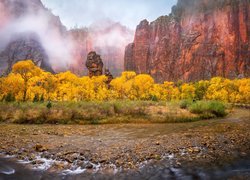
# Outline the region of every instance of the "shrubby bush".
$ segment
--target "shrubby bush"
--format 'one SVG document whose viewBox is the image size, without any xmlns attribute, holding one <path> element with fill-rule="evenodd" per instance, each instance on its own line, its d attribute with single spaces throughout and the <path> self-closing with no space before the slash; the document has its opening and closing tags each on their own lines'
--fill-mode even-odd
<svg viewBox="0 0 250 180">
<path fill-rule="evenodd" d="M 226 109 L 225 105 L 221 102 L 215 101 L 197 101 L 190 105 L 188 108 L 189 109 L 191 113 L 197 114 L 201 114 L 204 118 L 223 117 L 226 116 Z"/>
</svg>

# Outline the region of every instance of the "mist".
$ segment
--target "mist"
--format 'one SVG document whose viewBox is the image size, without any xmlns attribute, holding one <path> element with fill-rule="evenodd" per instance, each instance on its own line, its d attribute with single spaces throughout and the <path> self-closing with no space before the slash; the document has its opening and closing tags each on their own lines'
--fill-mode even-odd
<svg viewBox="0 0 250 180">
<path fill-rule="evenodd" d="M 4 50 L 14 39 L 18 35 L 30 33 L 35 34 L 48 56 L 49 62 L 56 72 L 70 70 L 71 66 L 78 72 L 83 71 L 87 53 L 90 51 L 96 51 L 101 54 L 105 64 L 109 64 L 113 71 L 119 68 L 119 72 L 123 70 L 123 61 L 125 46 L 132 42 L 136 25 L 143 19 L 153 20 L 159 16 L 169 13 L 172 6 L 177 0 L 170 0 L 167 2 L 164 0 L 155 1 L 147 0 L 123 1 L 109 0 L 105 1 L 97 0 L 86 0 L 82 1 L 76 0 L 42 0 L 42 4 L 40 0 L 0 0 L 0 51 Z M 72 28 L 87 31 L 80 35 L 85 37 L 73 37 L 71 30 Z M 8 9 L 3 5 L 8 3 Z M 25 6 L 16 7 L 23 3 Z"/>
<path fill-rule="evenodd" d="M 154 20 L 158 17 L 162 15 L 166 15 L 170 13 L 172 6 L 176 4 L 177 0 L 122 0 L 85 0 L 81 1 L 77 0 L 42 0 L 45 5 L 52 10 L 53 13 L 61 17 L 62 21 L 68 28 L 72 28 L 76 26 L 90 26 L 94 22 L 104 18 L 108 18 L 127 26 L 128 27 L 133 30 L 135 30 L 136 26 L 141 20 L 146 19 L 150 21 Z"/>
<path fill-rule="evenodd" d="M 1 11 L 0 15 L 0 19 L 4 19 L 0 25 L 0 40 L 1 38 L 0 46 L 0 50 L 3 50 L 10 43 L 14 40 L 13 38 L 16 36 L 24 35 L 28 33 L 34 34 L 39 37 L 36 39 L 40 42 L 49 58 L 50 64 L 54 67 L 61 69 L 66 69 L 68 65 L 73 58 L 71 52 L 73 48 L 73 44 L 71 40 L 67 37 L 66 32 L 64 33 L 60 32 L 63 30 L 56 24 L 56 18 L 51 16 L 46 9 L 39 9 L 38 11 L 34 12 L 28 3 L 26 4 L 28 7 L 24 14 L 19 15 L 21 16 L 16 17 L 12 14 L 3 8 L 4 6 L 0 1 L 0 7 Z M 8 9 L 15 9 L 16 4 L 13 1 L 13 6 Z M 53 17 L 55 22 L 52 22 Z"/>
</svg>

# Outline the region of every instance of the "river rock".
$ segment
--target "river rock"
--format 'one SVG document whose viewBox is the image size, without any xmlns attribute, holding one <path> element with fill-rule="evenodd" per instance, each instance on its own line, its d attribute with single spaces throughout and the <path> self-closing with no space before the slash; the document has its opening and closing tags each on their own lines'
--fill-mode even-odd
<svg viewBox="0 0 250 180">
<path fill-rule="evenodd" d="M 66 155 L 66 157 L 64 158 L 67 162 L 72 163 L 78 158 L 79 154 L 78 153 L 75 153 L 71 154 Z"/>
<path fill-rule="evenodd" d="M 35 151 L 40 152 L 44 152 L 48 150 L 48 148 L 43 146 L 44 145 L 38 144 L 37 143 L 34 147 Z"/>
<path fill-rule="evenodd" d="M 93 169 L 93 167 L 94 167 L 92 163 L 88 162 L 86 164 L 85 162 L 82 166 L 82 168 L 87 169 Z"/>
</svg>

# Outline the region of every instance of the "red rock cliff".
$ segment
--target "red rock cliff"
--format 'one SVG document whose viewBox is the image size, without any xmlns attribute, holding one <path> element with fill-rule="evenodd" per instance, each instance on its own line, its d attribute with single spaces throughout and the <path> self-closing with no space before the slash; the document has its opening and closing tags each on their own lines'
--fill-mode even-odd
<svg viewBox="0 0 250 180">
<path fill-rule="evenodd" d="M 137 27 L 135 35 L 134 42 L 126 47 L 125 54 L 125 70 L 133 70 L 139 73 L 146 73 L 151 74 L 159 83 L 166 80 L 177 81 L 175 80 L 193 81 L 203 79 L 207 79 L 216 76 L 221 76 L 229 78 L 233 78 L 241 76 L 250 77 L 250 0 L 221 0 L 217 1 L 205 0 L 178 0 L 177 5 L 172 8 L 172 13 L 168 16 L 162 16 L 155 21 L 150 23 L 144 19 Z"/>
<path fill-rule="evenodd" d="M 69 33 L 74 43 L 74 63 L 73 61 L 70 69 L 74 72 L 78 74 L 82 72 L 86 75 L 88 71 L 85 66 L 87 55 L 90 51 L 95 51 L 100 54 L 104 64 L 104 67 L 109 69 L 113 75 L 118 76 L 124 69 L 123 67 L 124 49 L 129 42 L 133 39 L 134 32 L 130 30 L 126 27 L 118 23 L 108 20 L 103 20 L 92 24 L 89 28 L 77 29 L 72 29 Z"/>
</svg>

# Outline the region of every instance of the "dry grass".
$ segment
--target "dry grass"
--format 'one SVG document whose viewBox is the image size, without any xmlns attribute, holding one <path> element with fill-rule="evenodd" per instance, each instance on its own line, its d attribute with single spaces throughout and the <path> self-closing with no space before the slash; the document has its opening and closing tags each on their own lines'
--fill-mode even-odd
<svg viewBox="0 0 250 180">
<path fill-rule="evenodd" d="M 179 108 L 179 103 L 156 102 L 150 101 L 110 101 L 106 102 L 52 102 L 52 108 L 47 108 L 47 103 L 32 103 L 28 102 L 24 103 L 0 103 L 0 121 L 7 123 L 34 124 L 107 124 L 132 123 L 175 123 L 196 121 L 201 119 L 200 115 L 191 114 L 188 110 Z"/>
</svg>

